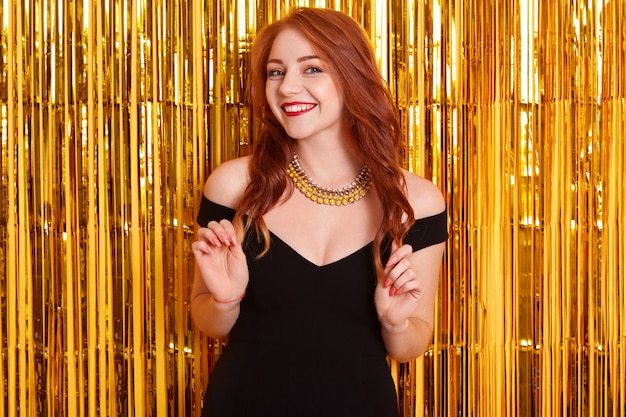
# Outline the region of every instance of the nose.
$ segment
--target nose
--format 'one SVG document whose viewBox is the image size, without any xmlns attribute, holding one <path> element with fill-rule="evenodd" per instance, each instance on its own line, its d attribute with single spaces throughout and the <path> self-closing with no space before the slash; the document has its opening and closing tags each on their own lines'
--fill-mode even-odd
<svg viewBox="0 0 626 417">
<path fill-rule="evenodd" d="M 288 96 L 299 93 L 301 91 L 302 87 L 300 80 L 296 72 L 292 71 L 287 71 L 284 75 L 280 84 L 279 89 L 279 93 L 285 96 Z"/>
</svg>

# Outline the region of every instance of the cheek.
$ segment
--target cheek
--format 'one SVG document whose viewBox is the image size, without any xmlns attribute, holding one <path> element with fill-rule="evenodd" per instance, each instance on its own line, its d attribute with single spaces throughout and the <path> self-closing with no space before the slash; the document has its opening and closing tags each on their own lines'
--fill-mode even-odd
<svg viewBox="0 0 626 417">
<path fill-rule="evenodd" d="M 271 92 L 272 90 L 270 85 L 266 83 L 265 89 L 265 93 L 266 99 L 271 105 L 271 99 L 272 95 Z"/>
<path fill-rule="evenodd" d="M 271 85 L 267 84 L 266 86 L 265 93 L 266 99 L 270 109 L 275 116 L 279 116 L 276 114 L 278 110 L 277 107 L 277 101 L 275 98 L 276 96 L 274 88 Z"/>
<path fill-rule="evenodd" d="M 344 103 L 342 91 L 340 87 L 333 82 L 331 82 L 323 87 L 323 91 L 319 92 L 324 95 L 328 100 L 334 102 L 338 108 L 343 108 Z"/>
<path fill-rule="evenodd" d="M 312 98 L 325 106 L 334 105 L 337 101 L 338 97 L 336 89 L 331 85 L 325 83 L 311 86 L 307 89 L 309 93 Z"/>
<path fill-rule="evenodd" d="M 333 90 L 333 94 L 328 96 L 330 101 L 332 101 L 336 109 L 341 111 L 344 107 L 344 103 L 342 95 L 338 94 L 338 92 L 334 91 Z"/>
</svg>

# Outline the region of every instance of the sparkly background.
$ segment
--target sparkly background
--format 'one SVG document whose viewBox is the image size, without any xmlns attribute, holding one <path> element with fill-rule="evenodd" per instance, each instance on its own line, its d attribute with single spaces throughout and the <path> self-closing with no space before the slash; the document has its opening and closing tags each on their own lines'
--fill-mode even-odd
<svg viewBox="0 0 626 417">
<path fill-rule="evenodd" d="M 296 4 L 341 9 L 361 22 L 372 37 L 382 71 L 394 90 L 406 138 L 403 155 L 407 167 L 433 180 L 448 197 L 451 233 L 442 270 L 435 335 L 429 353 L 408 365 L 392 362 L 404 416 L 626 416 L 626 165 L 626 0 L 406 0 L 250 1 L 241 0 L 0 0 L 0 302 L 3 310 L 0 319 L 0 416 L 198 416 L 204 384 L 221 344 L 199 336 L 188 317 L 191 271 L 190 245 L 201 187 L 212 167 L 223 161 L 248 152 L 252 129 L 243 92 L 249 47 L 257 30 Z"/>
</svg>

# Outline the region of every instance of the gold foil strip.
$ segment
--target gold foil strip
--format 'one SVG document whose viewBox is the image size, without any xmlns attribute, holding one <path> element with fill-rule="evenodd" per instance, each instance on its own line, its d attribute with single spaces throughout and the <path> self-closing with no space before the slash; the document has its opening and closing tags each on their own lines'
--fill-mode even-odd
<svg viewBox="0 0 626 417">
<path fill-rule="evenodd" d="M 0 1 L 0 138 L 1 142 L 0 281 L 2 360 L 0 364 L 0 416 L 53 415 L 199 415 L 204 387 L 223 343 L 197 335 L 188 316 L 192 261 L 189 249 L 200 190 L 210 170 L 223 161 L 249 152 L 255 130 L 244 95 L 249 48 L 257 30 L 295 6 L 329 7 L 348 13 L 361 22 L 371 36 L 382 71 L 394 92 L 406 139 L 402 157 L 408 168 L 433 180 L 447 196 L 451 235 L 443 263 L 433 344 L 424 357 L 405 365 L 391 362 L 403 416 L 452 415 L 502 416 L 533 415 L 622 416 L 626 414 L 626 329 L 625 230 L 626 92 L 626 1 L 485 1 L 478 0 L 424 1 L 339 0 L 279 1 L 108 0 L 101 2 L 50 0 Z"/>
</svg>

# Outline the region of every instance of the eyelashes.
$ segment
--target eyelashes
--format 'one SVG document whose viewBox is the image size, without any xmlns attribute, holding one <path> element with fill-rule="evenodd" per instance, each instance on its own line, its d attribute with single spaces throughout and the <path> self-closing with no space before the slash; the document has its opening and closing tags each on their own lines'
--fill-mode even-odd
<svg viewBox="0 0 626 417">
<path fill-rule="evenodd" d="M 324 72 L 320 67 L 314 66 L 309 66 L 305 71 L 305 73 L 320 73 Z"/>
<path fill-rule="evenodd" d="M 269 69 L 267 72 L 267 77 L 271 79 L 273 79 L 281 77 L 285 75 L 285 71 L 281 69 Z M 303 73 L 306 74 L 316 74 L 325 72 L 323 69 L 318 66 L 309 66 L 304 69 Z"/>
<path fill-rule="evenodd" d="M 267 75 L 268 78 L 276 78 L 281 76 L 285 74 L 284 73 L 282 70 L 272 69 L 274 70 L 268 70 Z"/>
</svg>

